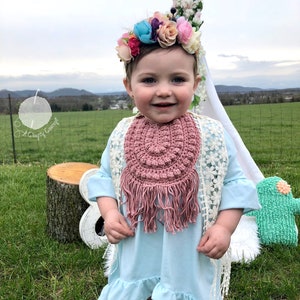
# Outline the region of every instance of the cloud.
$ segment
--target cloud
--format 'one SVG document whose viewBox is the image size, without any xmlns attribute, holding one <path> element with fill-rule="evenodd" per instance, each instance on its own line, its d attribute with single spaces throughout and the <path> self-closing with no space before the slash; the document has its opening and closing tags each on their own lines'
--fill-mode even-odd
<svg viewBox="0 0 300 300">
<path fill-rule="evenodd" d="M 217 55 L 220 57 L 229 58 L 236 58 L 240 60 L 248 60 L 248 57 L 247 56 L 237 55 L 232 55 L 222 54 Z"/>
<path fill-rule="evenodd" d="M 216 84 L 237 85 L 267 88 L 292 88 L 299 87 L 300 69 L 300 61 L 293 60 L 269 61 L 259 61 L 251 60 L 246 56 L 235 54 L 220 54 L 219 58 L 230 62 L 231 67 L 215 68 L 209 67 L 213 82 Z M 75 72 L 49 73 L 46 69 L 40 74 L 26 74 L 18 76 L 0 76 L 0 81 L 3 88 L 11 90 L 16 90 L 31 89 L 35 90 L 39 89 L 49 92 L 59 88 L 72 87 L 72 88 L 85 89 L 92 92 L 103 92 L 124 91 L 122 80 L 123 75 L 121 71 L 119 74 L 104 75 L 94 72 Z"/>
<path fill-rule="evenodd" d="M 299 87 L 300 69 L 300 60 L 251 60 L 247 56 L 236 54 L 219 54 L 218 57 L 222 63 L 218 68 L 214 67 L 210 69 L 214 81 L 219 84 L 235 84 L 249 86 L 253 86 L 265 88 L 276 88 Z"/>
<path fill-rule="evenodd" d="M 42 90 L 48 92 L 61 88 L 65 88 L 67 87 L 81 89 L 85 89 L 91 92 L 97 93 L 98 92 L 104 92 L 123 91 L 124 89 L 122 81 L 122 76 L 113 75 L 109 76 L 102 76 L 96 73 L 89 72 L 85 73 L 71 73 L 49 74 L 44 74 L 36 75 L 28 74 L 17 76 L 0 76 L 0 81 L 5 89 L 16 91 L 17 90 L 29 89 L 38 90 L 36 89 Z"/>
<path fill-rule="evenodd" d="M 212 76 L 212 79 L 215 84 L 236 85 L 249 86 L 265 88 L 292 88 L 299 87 L 300 69 L 300 60 L 252 60 L 246 56 L 238 54 L 218 54 L 219 63 L 216 68 L 209 66 L 209 70 Z M 102 92 L 123 91 L 124 89 L 122 82 L 123 72 L 114 72 L 110 74 L 105 73 L 79 70 L 75 71 L 55 73 L 51 70 L 45 69 L 38 74 L 25 74 L 17 76 L 10 76 L 0 75 L 0 81 L 3 88 L 11 90 L 33 89 L 34 90 L 38 89 L 46 91 L 52 91 L 59 88 L 72 87 L 72 88 L 85 89 L 92 92 Z"/>
<path fill-rule="evenodd" d="M 229 55 L 225 54 L 219 54 L 219 57 L 226 59 L 230 59 L 230 63 L 234 65 L 236 70 L 239 72 L 245 72 L 248 74 L 254 72 L 258 74 L 261 73 L 267 74 L 271 74 L 275 75 L 279 73 L 282 74 L 286 74 L 290 73 L 291 75 L 295 72 L 299 71 L 300 65 L 300 60 L 251 60 L 246 56 L 234 54 Z M 296 69 L 298 65 L 298 70 Z"/>
<path fill-rule="evenodd" d="M 156 0 L 147 1 L 133 0 L 116 0 L 112 3 L 107 0 L 91 0 L 81 1 L 63 0 L 25 1 L 11 0 L 6 2 L 0 12 L 0 76 L 1 88 L 16 89 L 38 88 L 51 90 L 67 86 L 86 89 L 97 92 L 122 88 L 123 69 L 116 57 L 115 48 L 117 38 L 136 22 L 158 10 L 167 12 L 172 4 L 171 0 L 166 1 Z M 202 29 L 202 42 L 207 55 L 210 71 L 218 83 L 223 84 L 246 84 L 253 81 L 258 87 L 272 87 L 280 85 L 299 86 L 299 50 L 299 0 L 289 0 L 276 6 L 272 0 L 256 0 L 239 2 L 235 0 L 215 0 L 205 3 L 203 13 L 204 25 Z M 266 11 L 272 17 L 266 19 Z"/>
</svg>

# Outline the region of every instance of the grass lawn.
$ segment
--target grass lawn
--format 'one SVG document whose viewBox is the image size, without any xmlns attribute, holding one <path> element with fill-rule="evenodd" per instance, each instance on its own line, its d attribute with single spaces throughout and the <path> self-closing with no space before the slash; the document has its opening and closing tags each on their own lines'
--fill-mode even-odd
<svg viewBox="0 0 300 300">
<path fill-rule="evenodd" d="M 0 116 L 0 131 L 3 137 L 0 149 L 2 164 L 0 168 L 0 286 L 0 299 L 24 299 L 28 300 L 45 299 L 96 299 L 106 282 L 103 272 L 102 259 L 104 249 L 91 250 L 81 242 L 62 244 L 49 238 L 46 233 L 46 170 L 51 165 L 66 161 L 80 161 L 94 163 L 98 162 L 110 132 L 120 118 L 130 114 L 130 112 L 107 111 L 103 112 L 78 112 L 53 114 L 52 121 L 57 118 L 59 124 L 39 140 L 29 137 L 28 133 L 24 134 L 25 128 L 19 125 L 18 130 L 23 131 L 23 136 L 16 137 L 16 141 L 18 164 L 12 164 L 12 154 L 8 116 Z M 277 175 L 288 181 L 291 185 L 295 197 L 300 197 L 300 124 L 299 120 L 300 110 L 300 103 L 256 105 L 226 107 L 228 114 L 237 128 L 250 152 L 266 177 Z M 290 247 L 275 245 L 271 247 L 263 247 L 261 255 L 251 264 L 233 264 L 230 291 L 227 300 L 236 299 L 300 299 L 300 247 Z M 298 215 L 297 220 L 298 229 L 300 227 L 300 219 Z M 14 115 L 14 122 L 18 121 Z"/>
<path fill-rule="evenodd" d="M 49 238 L 45 233 L 46 219 L 45 206 L 46 202 L 45 195 L 46 167 L 39 165 L 2 165 L 0 176 L 1 187 L 0 194 L 0 225 L 1 229 L 0 242 L 0 299 L 33 299 L 96 299 L 100 289 L 105 281 L 102 270 L 101 260 L 103 249 L 91 250 L 82 243 L 61 244 Z"/>
</svg>

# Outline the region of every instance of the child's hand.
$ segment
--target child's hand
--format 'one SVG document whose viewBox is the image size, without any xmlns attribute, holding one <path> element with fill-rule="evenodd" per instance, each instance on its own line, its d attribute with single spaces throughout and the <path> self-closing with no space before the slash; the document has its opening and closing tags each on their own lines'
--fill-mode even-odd
<svg viewBox="0 0 300 300">
<path fill-rule="evenodd" d="M 118 244 L 121 240 L 131 236 L 134 236 L 134 232 L 131 230 L 124 217 L 117 209 L 111 209 L 106 213 L 104 225 L 104 230 L 109 242 L 113 244 Z"/>
<path fill-rule="evenodd" d="M 225 253 L 230 245 L 231 233 L 227 228 L 223 226 L 218 224 L 214 224 L 211 228 L 208 229 L 201 239 L 197 247 L 197 251 L 198 251 L 213 259 L 218 259 L 222 257 Z"/>
</svg>

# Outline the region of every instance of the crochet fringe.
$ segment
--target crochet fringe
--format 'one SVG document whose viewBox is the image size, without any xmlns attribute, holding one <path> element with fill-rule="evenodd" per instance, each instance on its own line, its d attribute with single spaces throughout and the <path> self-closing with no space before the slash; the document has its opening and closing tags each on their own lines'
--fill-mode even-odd
<svg viewBox="0 0 300 300">
<path fill-rule="evenodd" d="M 135 229 L 139 221 L 144 221 L 144 232 L 155 232 L 157 228 L 156 220 L 164 223 L 166 231 L 174 233 L 182 230 L 187 227 L 189 223 L 195 223 L 200 210 L 197 197 L 197 193 L 199 185 L 199 179 L 196 170 L 194 169 L 183 179 L 170 185 L 148 185 L 133 178 L 128 169 L 125 168 L 121 176 L 121 193 L 125 196 L 127 209 L 127 217 L 129 220 L 133 229 Z"/>
</svg>

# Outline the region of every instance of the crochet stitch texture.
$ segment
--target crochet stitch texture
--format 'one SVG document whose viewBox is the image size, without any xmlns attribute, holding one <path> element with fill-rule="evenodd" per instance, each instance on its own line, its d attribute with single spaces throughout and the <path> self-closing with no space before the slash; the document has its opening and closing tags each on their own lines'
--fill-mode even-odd
<svg viewBox="0 0 300 300">
<path fill-rule="evenodd" d="M 292 246 L 298 246 L 298 229 L 295 220 L 295 215 L 300 213 L 300 199 L 295 199 L 287 182 L 276 176 L 266 178 L 257 184 L 257 190 L 259 199 L 262 209 L 248 213 L 247 215 L 256 217 L 261 245 L 262 244 L 268 245 L 273 244 L 282 244 Z"/>
<path fill-rule="evenodd" d="M 130 127 L 125 138 L 124 148 L 125 152 L 126 166 L 121 175 L 121 189 L 126 199 L 127 215 L 132 227 L 135 228 L 140 219 L 144 221 L 144 230 L 147 232 L 156 232 L 156 219 L 165 224 L 166 231 L 173 232 L 180 231 L 187 227 L 189 223 L 195 223 L 200 210 L 197 197 L 199 185 L 199 178 L 194 166 L 198 158 L 200 146 L 200 136 L 193 119 L 190 114 L 186 114 L 166 124 L 160 124 L 154 123 L 142 116 L 137 117 Z"/>
</svg>

